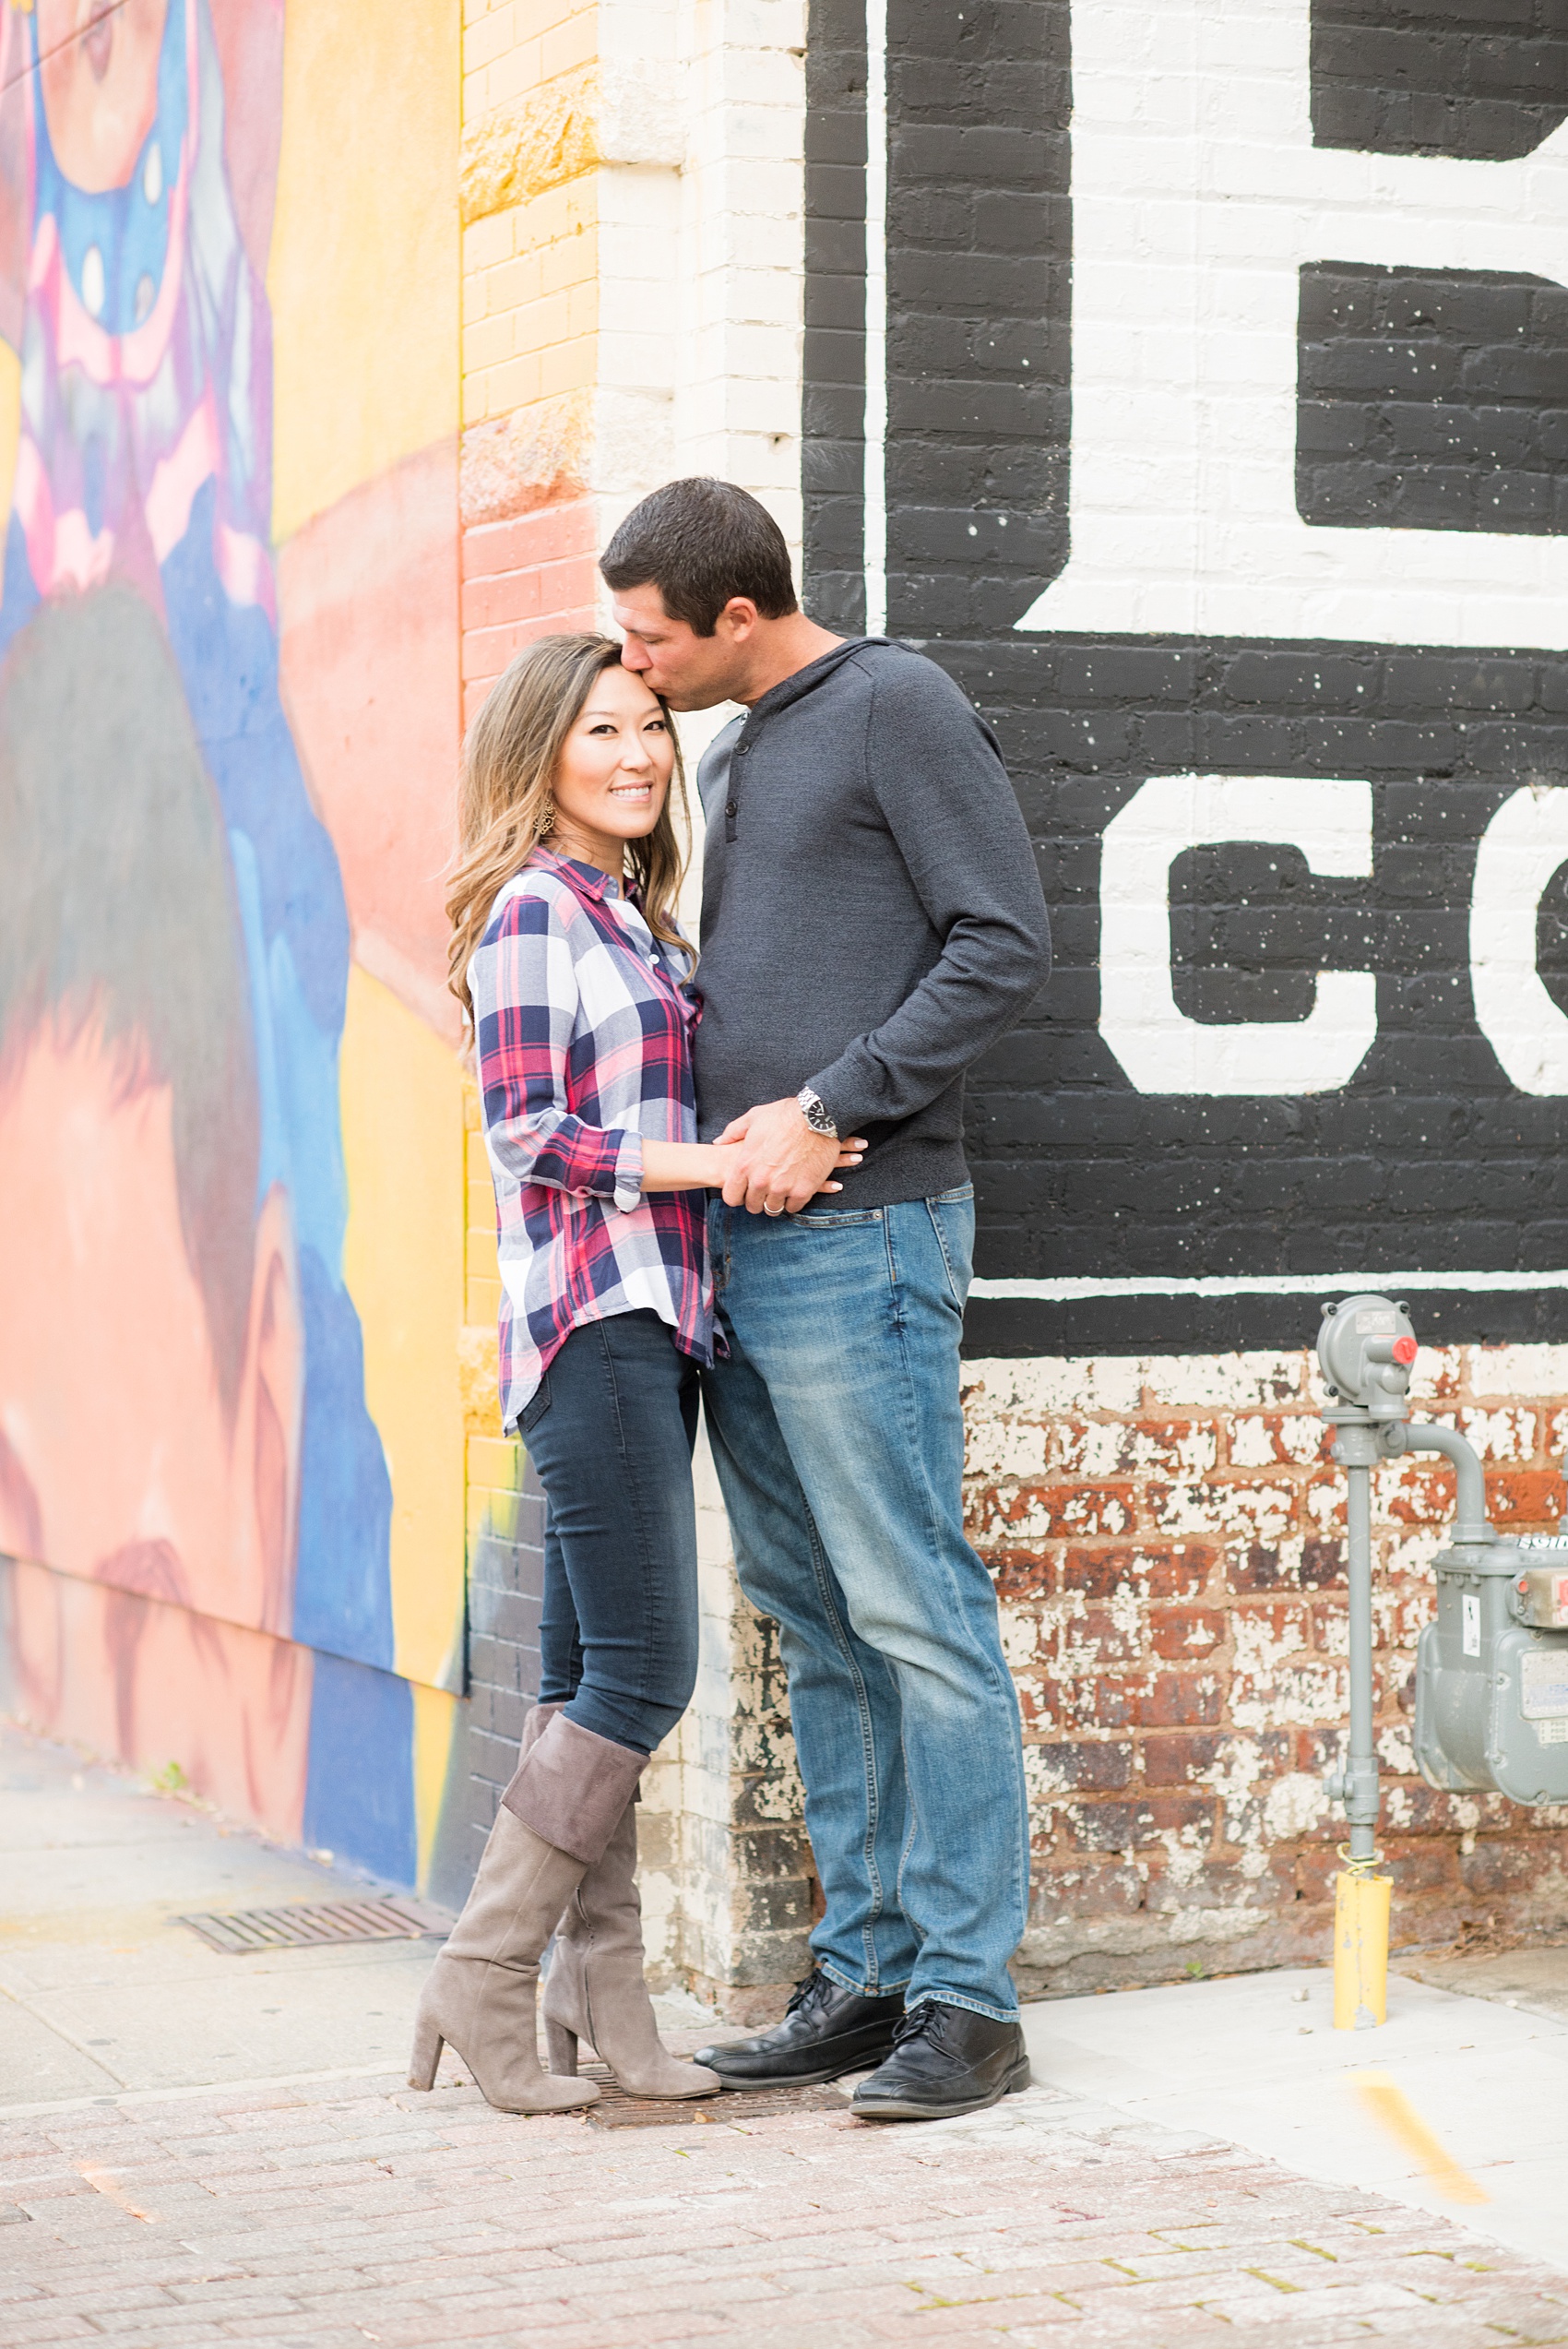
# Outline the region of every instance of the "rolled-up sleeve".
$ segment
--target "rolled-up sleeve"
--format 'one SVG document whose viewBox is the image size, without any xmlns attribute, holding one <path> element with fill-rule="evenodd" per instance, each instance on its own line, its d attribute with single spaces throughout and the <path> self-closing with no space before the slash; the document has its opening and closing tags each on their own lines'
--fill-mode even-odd
<svg viewBox="0 0 1568 2349">
<path fill-rule="evenodd" d="M 592 1126 L 568 1107 L 567 1071 L 578 1011 L 578 990 L 571 948 L 552 903 L 528 893 L 509 899 L 470 961 L 469 975 L 488 1147 L 496 1163 L 520 1184 L 538 1184 L 579 1197 L 594 1197 L 628 1213 L 641 1202 L 643 1141 L 637 1130 Z"/>
</svg>

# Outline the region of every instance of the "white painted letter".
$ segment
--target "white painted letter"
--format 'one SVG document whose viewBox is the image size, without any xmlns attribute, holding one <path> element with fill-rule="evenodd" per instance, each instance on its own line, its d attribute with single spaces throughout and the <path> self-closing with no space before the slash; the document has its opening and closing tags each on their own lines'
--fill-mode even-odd
<svg viewBox="0 0 1568 2349">
<path fill-rule="evenodd" d="M 1548 993 L 1536 968 L 1538 902 L 1559 868 L 1568 861 L 1568 788 L 1526 786 L 1509 796 L 1488 824 L 1479 848 L 1471 904 L 1470 931 L 1471 981 L 1476 1019 L 1506 1074 L 1518 1090 L 1535 1095 L 1568 1095 L 1568 1019 Z"/>
<path fill-rule="evenodd" d="M 1136 1089 L 1141 1092 L 1216 1095 L 1303 1094 L 1348 1084 L 1376 1036 L 1376 982 L 1372 972 L 1319 972 L 1313 1012 L 1303 1021 L 1206 1025 L 1189 1019 L 1176 1006 L 1171 984 L 1169 876 L 1176 857 L 1195 847 L 1224 842 L 1277 843 L 1298 848 L 1313 871 L 1332 876 L 1365 876 L 1372 870 L 1371 785 L 1359 780 L 1187 776 L 1149 779 L 1105 828 L 1101 873 L 1101 1034 Z"/>
<path fill-rule="evenodd" d="M 1077 0 L 1072 10 L 1072 419 L 1069 565 L 1016 625 L 1024 630 L 1321 638 L 1402 644 L 1563 647 L 1568 600 L 1568 540 L 1558 536 L 1309 526 L 1295 501 L 1298 287 L 1302 265 L 1335 261 L 1421 269 L 1525 272 L 1568 284 L 1568 124 L 1516 161 L 1380 155 L 1313 148 L 1310 117 L 1310 0 Z"/>
</svg>

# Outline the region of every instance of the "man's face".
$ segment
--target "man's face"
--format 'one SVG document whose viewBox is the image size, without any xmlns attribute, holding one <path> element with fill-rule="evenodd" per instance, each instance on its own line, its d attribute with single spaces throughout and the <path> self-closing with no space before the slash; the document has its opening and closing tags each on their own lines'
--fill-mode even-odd
<svg viewBox="0 0 1568 2349">
<path fill-rule="evenodd" d="M 206 1302 L 190 1263 L 181 1220 L 169 1086 L 148 1079 L 130 1049 L 106 1046 L 98 1030 L 44 1026 L 0 1081 L 0 1547 L 53 1570 L 18 1568 L 17 1659 L 24 1705 L 41 1727 L 83 1735 L 93 1713 L 128 1761 L 172 1751 L 167 1723 L 184 1723 L 185 1753 L 217 1756 L 208 1791 L 247 1800 L 234 1775 L 276 1766 L 279 1785 L 260 1792 L 264 1815 L 287 1820 L 302 1804 L 309 1662 L 285 1642 L 291 1609 L 303 1348 L 290 1239 L 269 1200 L 257 1225 L 256 1282 L 233 1410 L 225 1407 L 209 1338 Z M 69 1682 L 74 1718 L 50 1721 L 50 1693 Z M 69 1640 L 70 1675 L 59 1672 L 60 1640 Z"/>
<path fill-rule="evenodd" d="M 687 623 L 669 615 L 658 587 L 648 585 L 613 593 L 613 622 L 624 633 L 623 664 L 677 710 L 699 710 L 744 697 L 753 663 L 750 641 L 756 626 L 755 608 L 744 599 L 733 599 L 719 615 L 713 637 L 701 637 Z"/>
</svg>

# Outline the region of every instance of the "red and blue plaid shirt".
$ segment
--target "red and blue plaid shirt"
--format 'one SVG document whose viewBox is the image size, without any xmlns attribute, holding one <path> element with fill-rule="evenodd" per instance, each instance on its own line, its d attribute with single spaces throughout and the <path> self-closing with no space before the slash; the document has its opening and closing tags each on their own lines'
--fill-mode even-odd
<svg viewBox="0 0 1568 2349">
<path fill-rule="evenodd" d="M 578 1324 L 649 1307 L 672 1328 L 679 1349 L 706 1364 L 712 1358 L 712 1287 L 706 1246 L 706 1194 L 700 1190 L 641 1195 L 644 1139 L 689 1143 L 697 1139 L 688 1036 L 697 1015 L 674 959 L 653 937 L 639 908 L 598 869 L 538 850 L 500 893 L 469 969 L 485 1135 L 496 1197 L 502 1297 L 499 1326 L 502 1423 L 510 1431 L 565 1337 Z"/>
</svg>

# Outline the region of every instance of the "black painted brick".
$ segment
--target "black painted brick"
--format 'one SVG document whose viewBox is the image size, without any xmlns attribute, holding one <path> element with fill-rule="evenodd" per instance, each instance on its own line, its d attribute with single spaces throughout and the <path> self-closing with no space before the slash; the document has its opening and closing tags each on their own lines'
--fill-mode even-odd
<svg viewBox="0 0 1568 2349">
<path fill-rule="evenodd" d="M 1568 437 L 1556 425 L 1568 394 L 1568 305 L 1561 290 L 1532 277 L 1492 273 L 1397 270 L 1325 262 L 1301 270 L 1300 304 L 1297 504 L 1305 519 L 1324 525 L 1431 528 L 1546 535 L 1568 529 Z"/>
<path fill-rule="evenodd" d="M 1317 145 L 1397 154 L 1420 153 L 1500 160 L 1528 154 L 1568 113 L 1568 23 L 1557 0 L 1313 0 L 1311 65 L 1313 136 Z"/>
</svg>

